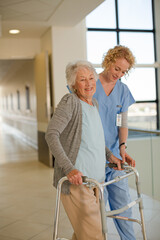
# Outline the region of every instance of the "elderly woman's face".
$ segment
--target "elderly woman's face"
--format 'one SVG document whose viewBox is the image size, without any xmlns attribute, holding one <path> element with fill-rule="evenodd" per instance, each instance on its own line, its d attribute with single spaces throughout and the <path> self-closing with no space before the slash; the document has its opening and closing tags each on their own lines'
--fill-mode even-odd
<svg viewBox="0 0 160 240">
<path fill-rule="evenodd" d="M 79 68 L 77 72 L 75 85 L 73 87 L 76 91 L 76 93 L 80 99 L 87 102 L 91 101 L 94 94 L 96 90 L 96 82 L 94 74 L 89 69 L 85 68 Z"/>
</svg>

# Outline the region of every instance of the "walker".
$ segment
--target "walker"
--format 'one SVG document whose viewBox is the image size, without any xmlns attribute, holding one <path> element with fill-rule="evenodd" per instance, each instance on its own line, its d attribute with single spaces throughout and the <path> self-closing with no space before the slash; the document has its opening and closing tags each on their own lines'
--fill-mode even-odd
<svg viewBox="0 0 160 240">
<path fill-rule="evenodd" d="M 89 178 L 85 176 L 82 177 L 83 183 L 84 184 L 88 187 L 92 187 L 94 186 L 98 187 L 99 191 L 100 210 L 101 214 L 102 224 L 102 230 L 104 235 L 104 239 L 107 240 L 107 217 L 121 219 L 127 221 L 131 221 L 136 222 L 140 224 L 143 237 L 143 240 L 147 240 L 145 228 L 144 218 L 143 209 L 143 204 L 141 195 L 140 190 L 139 174 L 137 170 L 134 168 L 125 163 L 126 164 L 122 164 L 122 169 L 124 169 L 124 175 L 120 176 L 118 176 L 112 180 L 104 183 L 100 183 L 93 179 Z M 104 187 L 108 185 L 119 181 L 133 175 L 135 175 L 135 181 L 137 193 L 137 199 L 131 202 L 127 205 L 122 208 L 115 210 L 110 211 L 106 211 L 105 206 L 105 204 L 103 196 L 103 191 Z M 55 212 L 54 227 L 53 240 L 70 240 L 65 238 L 60 238 L 56 235 L 58 235 L 58 223 L 59 221 L 60 203 L 61 187 L 63 183 L 63 182 L 68 180 L 67 177 L 64 177 L 59 180 L 57 187 L 56 205 Z M 119 214 L 132 207 L 137 204 L 139 204 L 140 219 L 128 218 L 121 216 L 117 216 L 115 215 Z M 117 165 L 110 163 L 106 165 L 109 167 L 114 167 Z"/>
</svg>

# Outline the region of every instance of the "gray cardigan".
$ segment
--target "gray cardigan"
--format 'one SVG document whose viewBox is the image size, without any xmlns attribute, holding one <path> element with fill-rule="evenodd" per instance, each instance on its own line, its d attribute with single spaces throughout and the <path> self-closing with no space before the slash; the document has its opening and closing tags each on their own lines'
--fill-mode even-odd
<svg viewBox="0 0 160 240">
<path fill-rule="evenodd" d="M 80 101 L 76 94 L 72 93 L 73 94 L 67 94 L 62 98 L 55 111 L 52 118 L 49 123 L 47 131 L 45 135 L 45 138 L 48 144 L 49 148 L 51 152 L 55 157 L 54 176 L 54 181 L 53 186 L 57 187 L 58 182 L 61 178 L 65 176 L 71 171 L 75 168 L 75 164 L 80 145 L 81 141 L 82 127 L 82 109 Z M 65 195 L 70 193 L 69 188 L 70 183 L 67 180 L 62 187 L 62 191 Z M 106 147 L 106 155 L 107 161 L 112 153 Z M 94 98 L 92 103 L 98 107 L 97 101 Z"/>
</svg>

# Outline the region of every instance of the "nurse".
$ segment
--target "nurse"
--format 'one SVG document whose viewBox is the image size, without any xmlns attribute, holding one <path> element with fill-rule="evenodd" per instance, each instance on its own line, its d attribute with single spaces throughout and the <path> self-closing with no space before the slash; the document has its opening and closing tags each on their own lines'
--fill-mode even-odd
<svg viewBox="0 0 160 240">
<path fill-rule="evenodd" d="M 104 70 L 99 74 L 99 78 L 96 84 L 96 92 L 93 96 L 97 99 L 99 106 L 99 111 L 102 123 L 104 129 L 105 139 L 105 144 L 112 152 L 115 156 L 125 162 L 134 167 L 135 166 L 135 162 L 126 152 L 127 145 L 126 145 L 128 134 L 127 119 L 128 111 L 128 107 L 134 103 L 135 101 L 130 91 L 127 86 L 119 80 L 123 76 L 128 74 L 129 70 L 133 67 L 135 63 L 135 59 L 130 49 L 124 46 L 114 46 L 114 49 L 110 49 L 104 57 L 102 64 Z M 131 201 L 127 178 L 114 184 L 109 185 L 105 190 L 105 202 L 109 201 L 110 209 L 113 210 L 120 208 L 126 205 Z M 122 240 L 136 240 L 133 229 L 132 222 L 122 220 L 114 219 L 115 224 L 118 232 Z M 106 167 L 106 177 L 105 182 L 109 181 L 114 178 L 118 175 L 123 174 L 123 171 L 119 171 Z M 121 214 L 124 216 L 130 218 L 132 217 L 132 213 L 131 209 L 129 209 Z"/>
</svg>

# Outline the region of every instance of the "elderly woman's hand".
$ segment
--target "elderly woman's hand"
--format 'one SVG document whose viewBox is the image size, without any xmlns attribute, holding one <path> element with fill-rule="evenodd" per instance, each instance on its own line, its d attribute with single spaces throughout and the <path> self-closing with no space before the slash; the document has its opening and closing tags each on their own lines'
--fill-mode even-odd
<svg viewBox="0 0 160 240">
<path fill-rule="evenodd" d="M 82 183 L 82 178 L 83 174 L 79 171 L 76 169 L 75 169 L 70 172 L 69 173 L 67 176 L 68 179 L 70 183 L 77 185 L 81 185 Z"/>
</svg>

